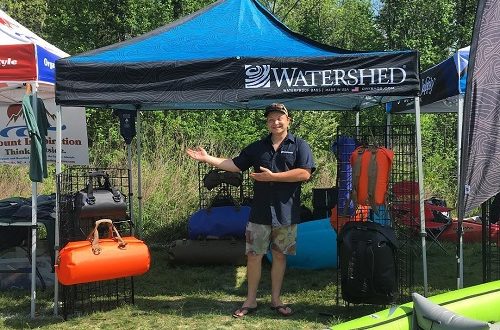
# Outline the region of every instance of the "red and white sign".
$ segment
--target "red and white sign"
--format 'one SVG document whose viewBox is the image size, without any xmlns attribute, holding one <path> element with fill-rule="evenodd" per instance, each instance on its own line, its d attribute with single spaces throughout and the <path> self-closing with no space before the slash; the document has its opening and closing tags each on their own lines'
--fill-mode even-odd
<svg viewBox="0 0 500 330">
<path fill-rule="evenodd" d="M 37 79 L 36 63 L 33 59 L 35 58 L 34 44 L 21 44 L 19 45 L 6 45 L 0 46 L 0 81 L 33 81 Z"/>
</svg>

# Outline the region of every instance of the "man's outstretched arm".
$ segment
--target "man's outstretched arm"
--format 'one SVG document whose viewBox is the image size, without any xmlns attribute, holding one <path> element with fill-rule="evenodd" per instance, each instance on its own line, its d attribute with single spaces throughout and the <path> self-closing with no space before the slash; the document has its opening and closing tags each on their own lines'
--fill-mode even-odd
<svg viewBox="0 0 500 330">
<path fill-rule="evenodd" d="M 216 157 L 209 155 L 203 147 L 199 147 L 194 149 L 188 148 L 186 151 L 189 156 L 194 159 L 208 164 L 223 170 L 231 172 L 239 172 L 241 171 L 234 163 L 232 159 Z"/>
</svg>

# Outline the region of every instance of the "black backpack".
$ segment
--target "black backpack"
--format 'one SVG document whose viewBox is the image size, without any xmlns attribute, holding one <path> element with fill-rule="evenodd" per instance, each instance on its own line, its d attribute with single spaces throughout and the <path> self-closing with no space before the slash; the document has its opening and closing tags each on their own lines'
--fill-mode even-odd
<svg viewBox="0 0 500 330">
<path fill-rule="evenodd" d="M 397 255 L 398 243 L 393 229 L 373 222 L 364 222 L 350 221 L 345 224 L 339 234 L 337 240 L 339 255 L 339 264 L 341 276 L 341 290 L 343 299 L 350 303 L 360 303 L 385 305 L 395 302 L 398 296 L 398 278 Z"/>
</svg>

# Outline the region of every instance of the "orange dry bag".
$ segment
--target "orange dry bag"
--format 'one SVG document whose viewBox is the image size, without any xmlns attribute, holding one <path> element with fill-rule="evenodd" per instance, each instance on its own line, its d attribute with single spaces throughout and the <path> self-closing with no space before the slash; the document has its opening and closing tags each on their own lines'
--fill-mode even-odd
<svg viewBox="0 0 500 330">
<path fill-rule="evenodd" d="M 369 208 L 366 206 L 360 206 L 355 209 L 355 214 L 351 216 L 347 215 L 338 214 L 337 207 L 336 205 L 335 207 L 331 209 L 330 222 L 333 228 L 339 233 L 342 228 L 344 224 L 350 221 L 367 221 L 369 216 Z"/>
<path fill-rule="evenodd" d="M 60 283 L 64 285 L 69 285 L 99 281 L 131 276 L 141 275 L 147 272 L 150 266 L 150 255 L 149 250 L 143 241 L 139 240 L 134 237 L 121 237 L 110 219 L 102 219 L 97 221 L 94 229 L 86 241 L 81 241 L 69 242 L 60 252 L 55 269 Z M 109 227 L 109 238 L 99 239 L 98 226 L 102 223 L 106 223 Z"/>
<path fill-rule="evenodd" d="M 394 155 L 393 151 L 386 148 L 371 146 L 368 147 L 360 146 L 351 154 L 350 162 L 352 167 L 353 186 L 352 187 L 351 199 L 356 203 L 361 205 L 370 206 L 377 212 L 377 206 L 385 205 L 390 172 Z"/>
</svg>

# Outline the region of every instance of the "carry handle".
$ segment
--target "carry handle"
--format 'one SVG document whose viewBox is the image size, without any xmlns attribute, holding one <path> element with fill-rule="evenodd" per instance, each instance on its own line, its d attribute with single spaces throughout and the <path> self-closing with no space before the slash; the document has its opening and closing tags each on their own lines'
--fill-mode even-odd
<svg viewBox="0 0 500 330">
<path fill-rule="evenodd" d="M 109 233 L 109 237 L 115 239 L 118 243 L 118 247 L 121 249 L 125 249 L 127 244 L 122 238 L 118 231 L 114 225 L 111 219 L 101 219 L 96 221 L 95 226 L 93 230 L 89 235 L 87 239 L 91 241 L 92 251 L 95 255 L 99 255 L 102 250 L 99 244 L 99 234 L 98 229 L 99 225 L 104 223 L 108 225 Z"/>
<path fill-rule="evenodd" d="M 90 176 L 88 177 L 104 177 L 109 175 L 104 171 L 102 170 L 97 170 L 95 171 L 90 171 L 88 175 Z"/>
<path fill-rule="evenodd" d="M 89 172 L 89 180 L 87 186 L 86 193 L 87 191 L 87 200 L 86 202 L 90 205 L 96 204 L 95 203 L 95 197 L 93 194 L 93 179 L 96 178 L 100 177 L 104 178 L 104 188 L 109 189 L 112 193 L 114 202 L 120 202 L 121 200 L 120 192 L 113 186 L 111 184 L 109 176 L 106 172 L 102 171 L 95 171 L 93 172 Z"/>
</svg>

